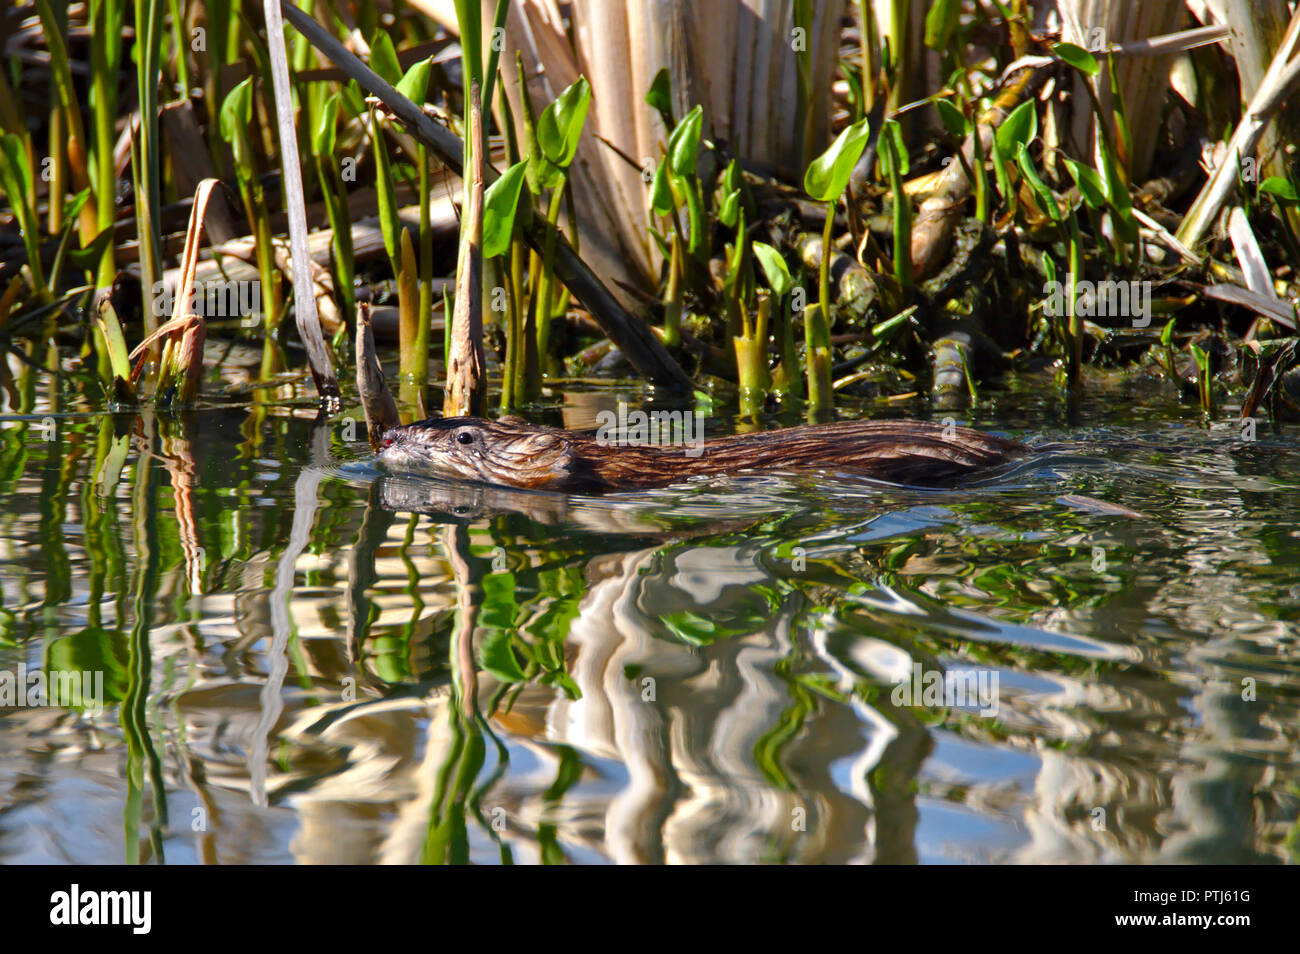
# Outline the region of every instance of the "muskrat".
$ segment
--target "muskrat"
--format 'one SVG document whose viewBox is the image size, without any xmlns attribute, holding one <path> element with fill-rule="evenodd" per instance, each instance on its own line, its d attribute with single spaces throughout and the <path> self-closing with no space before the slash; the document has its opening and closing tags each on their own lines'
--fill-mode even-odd
<svg viewBox="0 0 1300 954">
<path fill-rule="evenodd" d="M 588 493 L 656 488 L 694 477 L 772 471 L 831 470 L 899 484 L 942 486 L 957 478 L 1008 463 L 1029 453 L 1027 445 L 964 427 L 908 420 L 858 421 L 803 426 L 709 439 L 694 445 L 621 445 L 586 434 L 532 424 L 513 416 L 494 421 L 471 417 L 436 418 L 385 430 L 380 439 L 379 460 L 394 471 L 426 473 L 521 488 Z"/>
</svg>

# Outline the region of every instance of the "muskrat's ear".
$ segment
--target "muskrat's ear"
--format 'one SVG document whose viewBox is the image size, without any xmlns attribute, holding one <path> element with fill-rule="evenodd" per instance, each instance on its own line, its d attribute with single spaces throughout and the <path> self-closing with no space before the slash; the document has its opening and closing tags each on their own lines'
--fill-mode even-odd
<svg viewBox="0 0 1300 954">
<path fill-rule="evenodd" d="M 521 416 L 514 414 L 509 414 L 498 418 L 496 422 L 512 425 L 519 425 L 528 426 L 529 422 Z"/>
</svg>

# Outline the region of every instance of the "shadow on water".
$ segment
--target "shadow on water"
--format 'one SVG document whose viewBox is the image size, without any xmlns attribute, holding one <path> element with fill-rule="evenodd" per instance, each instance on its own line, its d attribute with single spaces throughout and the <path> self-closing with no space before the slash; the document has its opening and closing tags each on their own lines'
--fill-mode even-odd
<svg viewBox="0 0 1300 954">
<path fill-rule="evenodd" d="M 7 861 L 164 862 L 589 862 L 1280 861 L 1297 859 L 1299 660 L 1297 649 L 1300 444 L 1286 431 L 1249 445 L 1175 422 L 1155 430 L 1104 409 L 1091 409 L 1079 451 L 1045 453 L 991 479 L 946 492 L 866 484 L 831 475 L 705 481 L 647 493 L 585 498 L 380 474 L 360 447 L 284 408 L 219 408 L 174 420 L 35 412 L 29 395 L 0 422 L 0 671 L 101 672 L 104 708 L 8 703 L 0 717 L 0 856 Z M 1011 419 L 975 422 L 1053 440 Z"/>
</svg>

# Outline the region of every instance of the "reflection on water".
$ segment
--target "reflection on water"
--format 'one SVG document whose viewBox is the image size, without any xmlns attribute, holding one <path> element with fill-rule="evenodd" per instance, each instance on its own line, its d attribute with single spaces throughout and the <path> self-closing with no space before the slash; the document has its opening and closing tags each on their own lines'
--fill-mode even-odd
<svg viewBox="0 0 1300 954">
<path fill-rule="evenodd" d="M 33 390 L 8 395 L 0 446 L 0 671 L 103 672 L 104 708 L 24 704 L 0 707 L 0 858 L 7 862 L 1061 862 L 1282 861 L 1300 856 L 1299 647 L 1300 441 L 1292 428 L 1243 446 L 1228 425 L 1206 432 L 1181 419 L 1155 430 L 1096 407 L 1081 412 L 1092 438 L 1146 442 L 1147 446 L 1044 457 L 979 486 L 943 493 L 864 485 L 829 476 L 708 482 L 645 494 L 586 499 L 381 475 L 334 429 L 279 408 L 210 409 L 180 420 L 71 413 Z M 923 697 L 923 679 L 943 690 L 995 686 L 991 698 Z M 1027 421 L 981 418 L 974 424 L 1057 438 Z"/>
</svg>

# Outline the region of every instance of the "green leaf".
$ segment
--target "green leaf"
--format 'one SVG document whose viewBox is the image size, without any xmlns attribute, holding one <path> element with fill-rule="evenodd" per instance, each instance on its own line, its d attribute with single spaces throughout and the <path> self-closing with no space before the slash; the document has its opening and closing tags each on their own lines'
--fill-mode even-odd
<svg viewBox="0 0 1300 954">
<path fill-rule="evenodd" d="M 108 349 L 110 365 L 115 376 L 124 380 L 129 380 L 131 370 L 128 351 L 118 317 L 109 299 L 104 297 L 94 319 L 104 336 Z"/>
<path fill-rule="evenodd" d="M 882 127 L 881 135 L 891 144 L 893 150 L 887 149 L 882 152 L 887 166 L 896 156 L 898 163 L 898 171 L 900 175 L 908 175 L 910 168 L 909 154 L 904 143 L 901 124 L 894 120 L 887 120 Z"/>
<path fill-rule="evenodd" d="M 547 160 L 560 169 L 567 169 L 575 156 L 591 98 L 591 88 L 586 78 L 581 76 L 544 110 L 538 120 L 537 133 L 539 144 Z"/>
<path fill-rule="evenodd" d="M 483 253 L 484 258 L 491 258 L 504 254 L 509 248 L 513 234 L 520 194 L 524 184 L 527 165 L 526 160 L 521 160 L 503 173 L 486 191 L 484 196 Z"/>
<path fill-rule="evenodd" d="M 1107 191 L 1103 179 L 1097 171 L 1070 158 L 1065 158 L 1066 167 L 1077 184 L 1084 199 L 1090 208 L 1099 210 L 1105 207 L 1108 200 Z"/>
<path fill-rule="evenodd" d="M 334 94 L 324 102 L 320 114 L 318 125 L 313 138 L 313 151 L 318 158 L 329 159 L 333 156 L 336 139 L 336 131 L 339 108 L 339 94 Z"/>
<path fill-rule="evenodd" d="M 1018 147 L 1017 156 L 1017 163 L 1026 181 L 1030 186 L 1044 210 L 1053 221 L 1059 222 L 1063 220 L 1063 215 L 1053 193 L 1041 179 L 1038 175 L 1026 145 L 1022 144 Z"/>
<path fill-rule="evenodd" d="M 965 136 L 967 129 L 966 116 L 949 100 L 941 98 L 935 101 L 935 105 L 944 126 L 950 135 L 960 138 Z"/>
<path fill-rule="evenodd" d="M 734 158 L 729 161 L 724 173 L 722 180 L 722 191 L 724 195 L 728 194 L 733 191 L 741 189 L 743 185 L 743 178 L 738 160 Z"/>
<path fill-rule="evenodd" d="M 847 187 L 851 174 L 867 145 L 870 133 L 868 120 L 863 118 L 842 131 L 828 149 L 812 161 L 804 176 L 804 190 L 815 200 L 825 202 L 836 202 Z"/>
<path fill-rule="evenodd" d="M 934 0 L 925 20 L 925 45 L 940 53 L 947 49 L 952 35 L 958 25 L 961 12 L 961 0 Z"/>
<path fill-rule="evenodd" d="M 233 145 L 236 153 L 236 161 L 241 163 L 239 141 L 247 139 L 248 127 L 252 119 L 252 76 L 238 83 L 225 97 L 219 113 L 219 128 L 222 138 Z"/>
<path fill-rule="evenodd" d="M 1259 192 L 1272 195 L 1281 202 L 1292 204 L 1300 203 L 1300 198 L 1294 185 L 1285 178 L 1275 176 L 1264 180 L 1259 186 Z"/>
<path fill-rule="evenodd" d="M 517 660 L 511 647 L 511 636 L 509 631 L 500 630 L 487 636 L 482 644 L 479 656 L 480 666 L 489 673 L 506 682 L 522 682 L 526 677 Z"/>
<path fill-rule="evenodd" d="M 396 85 L 396 90 L 418 105 L 423 104 L 426 99 L 428 83 L 430 77 L 432 62 L 432 57 L 416 61 Z"/>
<path fill-rule="evenodd" d="M 1092 53 L 1074 44 L 1061 42 L 1053 45 L 1052 50 L 1059 58 L 1086 76 L 1093 77 L 1099 73 L 1099 65 Z"/>
<path fill-rule="evenodd" d="M 370 41 L 370 68 L 392 86 L 396 86 L 402 78 L 402 73 L 391 38 L 387 33 L 377 28 Z"/>
<path fill-rule="evenodd" d="M 40 227 L 36 211 L 29 200 L 32 177 L 22 139 L 15 134 L 6 132 L 0 140 L 0 190 L 7 197 L 20 228 L 30 270 L 38 291 L 45 281 L 40 259 Z M 112 235 L 113 229 L 105 229 L 101 234 Z"/>
<path fill-rule="evenodd" d="M 1027 144 L 1034 139 L 1037 134 L 1036 102 L 1032 99 L 1023 103 L 1011 112 L 996 131 L 995 138 L 995 145 L 1001 156 L 1009 159 L 1015 157 L 1018 147 L 1022 144 Z"/>
<path fill-rule="evenodd" d="M 669 215 L 675 207 L 671 186 L 669 182 L 667 168 L 667 160 L 661 162 L 657 168 L 652 184 L 651 195 L 652 206 L 655 212 L 661 215 Z"/>
<path fill-rule="evenodd" d="M 102 259 L 105 249 L 113 239 L 113 229 L 103 229 L 89 244 L 81 248 L 67 250 L 67 258 L 73 267 L 79 270 L 90 270 Z"/>
<path fill-rule="evenodd" d="M 776 248 L 765 243 L 754 241 L 752 245 L 753 252 L 761 267 L 768 286 L 777 297 L 783 297 L 790 292 L 792 285 L 792 279 L 786 262 Z"/>
<path fill-rule="evenodd" d="M 671 91 L 671 80 L 669 71 L 667 67 L 663 67 L 657 72 L 645 97 L 645 102 L 658 112 L 665 118 L 665 122 L 670 124 L 672 112 Z"/>
<path fill-rule="evenodd" d="M 718 220 L 724 225 L 730 228 L 735 228 L 738 218 L 740 194 L 740 190 L 734 190 L 726 196 L 721 205 L 718 214 Z"/>
<path fill-rule="evenodd" d="M 673 175 L 680 179 L 695 178 L 702 127 L 702 107 L 696 105 L 678 124 L 669 138 L 668 146 L 669 168 Z"/>
<path fill-rule="evenodd" d="M 395 277 L 402 272 L 399 251 L 401 227 L 398 211 L 394 182 L 388 152 L 378 125 L 371 116 L 371 125 L 377 176 L 377 201 L 381 231 L 385 246 Z"/>
<path fill-rule="evenodd" d="M 0 170 L 5 186 L 4 191 L 9 198 L 16 214 L 20 211 L 17 205 L 29 195 L 31 184 L 31 173 L 23 143 L 19 136 L 6 131 L 2 139 L 4 166 Z"/>
</svg>

